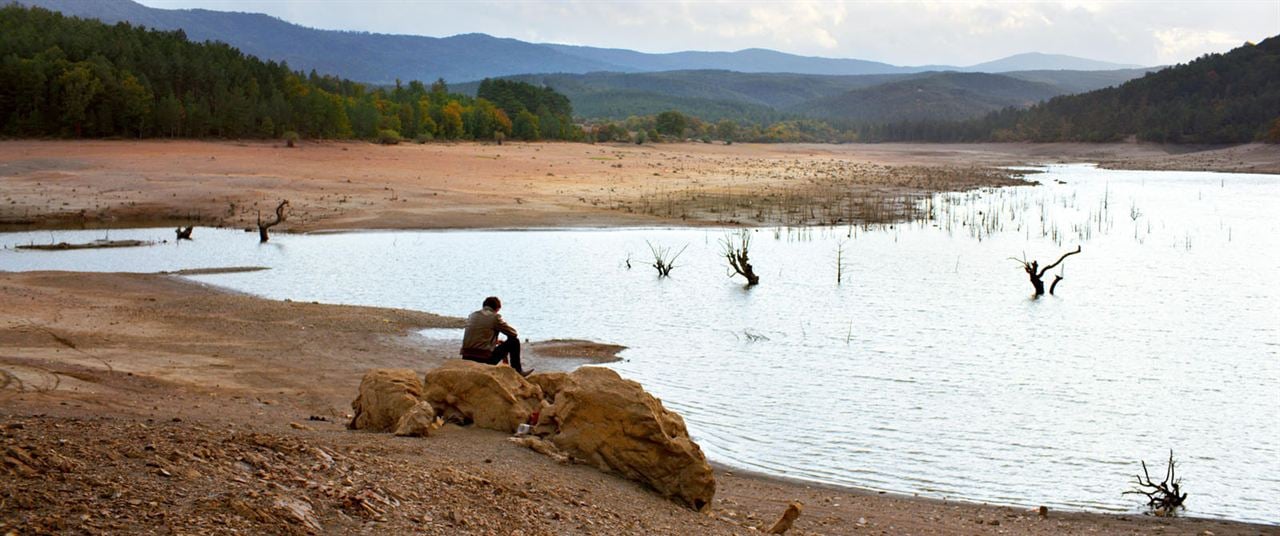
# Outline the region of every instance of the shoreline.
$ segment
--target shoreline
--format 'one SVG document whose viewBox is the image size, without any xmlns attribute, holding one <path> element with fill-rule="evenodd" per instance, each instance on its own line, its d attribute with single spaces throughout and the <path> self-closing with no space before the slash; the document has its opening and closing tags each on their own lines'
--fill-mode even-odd
<svg viewBox="0 0 1280 536">
<path fill-rule="evenodd" d="M 460 319 L 414 311 L 268 300 L 173 275 L 0 271 L 0 402 L 0 441 L 38 442 L 13 424 L 53 437 L 61 428 L 85 429 L 86 436 L 126 450 L 139 448 L 126 429 L 155 420 L 187 441 L 240 441 L 211 428 L 247 428 L 282 441 L 301 441 L 318 449 L 384 452 L 397 463 L 363 457 L 373 471 L 393 475 L 402 468 L 436 472 L 435 463 L 470 467 L 490 481 L 519 480 L 529 470 L 557 489 L 590 489 L 600 500 L 577 498 L 567 511 L 534 496 L 532 506 L 564 517 L 550 521 L 496 518 L 502 504 L 492 497 L 463 497 L 464 508 L 483 525 L 456 520 L 457 513 L 432 510 L 433 521 L 416 520 L 403 511 L 379 530 L 488 533 L 495 527 L 536 532 L 619 532 L 731 534 L 769 526 L 791 499 L 807 505 L 793 534 L 1127 532 L 1157 530 L 1194 534 L 1280 534 L 1280 527 L 1206 518 L 1160 518 L 1129 514 L 1052 510 L 1046 519 L 1023 507 L 968 503 L 799 480 L 714 463 L 720 488 L 710 516 L 687 512 L 621 479 L 512 450 L 501 436 L 461 428 L 416 443 L 347 432 L 339 427 L 363 369 L 406 366 L 419 372 L 452 356 L 452 342 L 410 339 L 417 328 L 459 328 Z M 729 200 L 751 199 L 805 177 L 847 170 L 860 192 L 886 198 L 987 183 L 987 178 L 966 176 L 969 170 L 1033 161 L 1053 162 L 1044 152 L 1058 149 L 1065 158 L 1106 149 L 1097 147 L 991 146 L 705 146 L 699 143 L 636 147 L 557 144 L 507 144 L 497 166 L 494 146 L 473 144 L 384 147 L 358 143 L 307 144 L 299 151 L 230 142 L 0 142 L 0 224 L 0 231 L 20 230 L 2 222 L 29 217 L 33 231 L 47 230 L 67 214 L 101 209 L 109 216 L 68 225 L 72 228 L 164 227 L 200 216 L 197 225 L 245 223 L 256 202 L 268 207 L 283 193 L 302 206 L 299 216 L 276 229 L 298 233 L 428 231 L 537 231 L 734 226 L 723 222 L 639 214 L 609 205 L 661 194 L 679 204 L 711 193 Z M 36 526 L 26 514 L 78 519 L 75 504 L 54 501 L 0 514 L 0 530 Z M 1160 149 L 1122 146 L 1110 149 L 1140 164 L 1190 166 L 1198 153 L 1169 154 Z M 298 490 L 338 532 L 358 532 L 327 499 Z M 892 173 L 928 173 L 935 167 L 945 168 L 934 182 L 893 182 Z M 1244 146 L 1246 152 L 1263 164 L 1280 152 L 1275 146 Z M 236 509 L 187 506 L 200 523 Z M 0 502 L 23 491 L 21 478 L 0 485 Z M 442 461 L 419 460 L 416 454 L 440 444 Z M 120 531 L 158 526 L 149 518 L 134 520 Z M 183 493 L 196 489 L 195 478 L 170 490 Z M 245 530 L 280 531 L 274 524 L 250 525 Z M 97 481 L 135 477 L 108 472 Z M 64 445 L 42 446 L 60 457 Z M 111 457 L 87 446 L 86 456 Z M 421 176 L 424 163 L 441 165 Z M 354 178 L 351 172 L 386 172 Z M 464 447 L 483 445 L 478 455 Z M 54 484 L 26 481 L 32 488 Z M 501 465 L 509 457 L 523 465 Z"/>
<path fill-rule="evenodd" d="M 868 144 L 864 145 L 679 143 L 652 145 L 545 143 L 468 143 L 384 146 L 360 142 L 309 142 L 290 150 L 269 142 L 163 140 L 141 141 L 0 140 L 0 231 L 193 225 L 253 229 L 257 213 L 272 210 L 281 198 L 291 200 L 288 218 L 276 230 L 314 232 L 351 230 L 598 227 L 731 225 L 738 226 L 807 225 L 891 222 L 911 218 L 902 203 L 915 195 L 1024 183 L 1000 167 L 1069 162 L 1094 163 L 1106 168 L 1280 173 L 1280 146 L 1256 144 L 1222 148 L 1179 147 L 1144 144 Z"/>
<path fill-rule="evenodd" d="M 1227 534 L 1280 534 L 1280 528 L 1224 520 L 1051 510 L 1046 519 L 1025 508 L 946 500 L 804 481 L 715 464 L 719 493 L 709 516 L 685 510 L 627 482 L 583 466 L 564 466 L 506 443 L 505 435 L 459 428 L 434 437 L 410 440 L 345 431 L 343 414 L 363 370 L 375 366 L 409 367 L 420 372 L 452 355 L 452 343 L 420 346 L 406 338 L 422 327 L 458 327 L 460 320 L 416 311 L 278 301 L 228 292 L 218 287 L 169 275 L 60 272 L 0 272 L 0 341 L 7 350 L 0 358 L 0 370 L 29 387 L 20 392 L 0 388 L 7 415 L 0 417 L 0 438 L 16 435 L 15 423 L 34 433 L 46 427 L 81 429 L 112 448 L 139 448 L 114 422 L 163 426 L 189 441 L 206 442 L 220 437 L 214 430 L 228 427 L 308 442 L 318 449 L 385 452 L 389 460 L 369 459 L 372 471 L 396 471 L 425 464 L 486 468 L 489 480 L 506 480 L 534 470 L 540 483 L 565 488 L 601 486 L 588 519 L 605 524 L 616 517 L 670 517 L 670 525 L 650 526 L 644 532 L 729 534 L 772 522 L 790 500 L 801 500 L 806 509 L 795 527 L 799 534 L 857 534 L 869 530 L 920 533 L 1004 533 L 1053 534 L 1069 531 L 1169 528 L 1175 532 Z M 434 463 L 410 454 L 424 448 L 437 453 Z M 35 511 L 70 513 L 56 501 Z M 84 456 L 109 456 L 86 441 Z M 511 458 L 520 464 L 504 468 L 488 461 Z M 40 487 L 10 478 L 0 492 L 13 485 Z M 487 507 L 485 500 L 475 498 L 475 516 Z M 21 511 L 8 512 L 0 521 L 11 524 Z M 226 327 L 218 324 L 228 318 L 241 319 Z M 342 522 L 338 513 L 325 524 Z M 307 415 L 326 420 L 308 422 Z"/>
</svg>

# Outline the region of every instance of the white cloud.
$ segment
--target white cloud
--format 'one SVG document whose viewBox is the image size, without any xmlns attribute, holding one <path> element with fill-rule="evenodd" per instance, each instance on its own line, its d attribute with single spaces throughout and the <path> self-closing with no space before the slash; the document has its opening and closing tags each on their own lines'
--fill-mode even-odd
<svg viewBox="0 0 1280 536">
<path fill-rule="evenodd" d="M 1280 0 L 1185 0 L 1174 2 L 1135 0 L 1047 0 L 1018 2 L 1005 0 L 795 0 L 420 0 L 139 0 L 148 5 L 170 8 L 187 7 L 264 12 L 312 27 L 440 36 L 477 32 L 529 40 L 663 52 L 683 50 L 732 50 L 759 47 L 800 54 L 867 59 L 908 65 L 933 64 L 967 65 L 1019 53 L 1033 51 L 1074 55 L 1119 62 L 1151 65 L 1186 61 L 1207 52 L 1222 52 L 1247 40 L 1258 40 L 1280 33 Z"/>
<path fill-rule="evenodd" d="M 1220 51 L 1235 47 L 1244 43 L 1246 39 L 1224 32 L 1211 30 L 1205 31 L 1186 28 L 1171 28 L 1154 31 L 1153 34 L 1158 43 L 1157 55 L 1162 63 L 1181 62 L 1209 51 Z"/>
</svg>

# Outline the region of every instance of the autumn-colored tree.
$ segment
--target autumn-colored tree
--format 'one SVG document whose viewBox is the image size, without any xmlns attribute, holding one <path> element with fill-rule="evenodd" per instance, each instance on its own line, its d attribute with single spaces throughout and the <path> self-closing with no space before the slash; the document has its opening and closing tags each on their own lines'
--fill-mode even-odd
<svg viewBox="0 0 1280 536">
<path fill-rule="evenodd" d="M 439 127 L 441 137 L 452 140 L 460 138 L 463 134 L 463 122 L 462 117 L 463 109 L 460 103 L 456 100 L 451 100 L 444 107 L 441 112 L 442 121 Z"/>
</svg>

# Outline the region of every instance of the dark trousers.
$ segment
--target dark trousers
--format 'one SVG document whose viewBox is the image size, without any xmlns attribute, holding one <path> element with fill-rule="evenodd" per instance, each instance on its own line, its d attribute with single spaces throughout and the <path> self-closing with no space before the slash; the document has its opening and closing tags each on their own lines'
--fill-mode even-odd
<svg viewBox="0 0 1280 536">
<path fill-rule="evenodd" d="M 471 356 L 463 357 L 466 359 L 490 365 L 495 365 L 504 361 L 508 361 L 511 367 L 517 371 L 523 373 L 520 356 L 521 352 L 519 339 L 516 337 L 509 337 L 503 342 L 496 346 L 491 356 L 487 359 L 481 357 Z"/>
</svg>

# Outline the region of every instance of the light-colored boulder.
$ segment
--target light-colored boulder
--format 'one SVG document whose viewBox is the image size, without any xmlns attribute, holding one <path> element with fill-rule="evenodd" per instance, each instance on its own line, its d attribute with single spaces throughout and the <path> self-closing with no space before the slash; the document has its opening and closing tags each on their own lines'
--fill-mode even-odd
<svg viewBox="0 0 1280 536">
<path fill-rule="evenodd" d="M 348 428 L 380 432 L 392 432 L 403 416 L 418 404 L 422 395 L 423 387 L 415 372 L 408 369 L 373 369 L 366 373 L 361 382 L 358 397 L 351 403 L 355 414 Z"/>
<path fill-rule="evenodd" d="M 539 425 L 554 424 L 555 432 L 548 438 L 562 451 L 599 468 L 648 485 L 662 494 L 697 510 L 702 510 L 710 505 L 715 492 L 713 472 L 699 446 L 689 438 L 683 419 L 679 415 L 665 409 L 659 400 L 646 392 L 637 382 L 623 379 L 611 369 L 599 367 L 582 367 L 567 375 L 551 406 L 542 412 Z"/>
<path fill-rule="evenodd" d="M 437 417 L 435 409 L 427 402 L 421 400 L 400 418 L 394 430 L 394 435 L 412 437 L 427 437 L 431 431 L 440 427 L 441 423 Z"/>
<path fill-rule="evenodd" d="M 549 402 L 554 401 L 555 396 L 562 388 L 567 379 L 567 373 L 563 372 L 546 372 L 542 373 L 535 373 L 528 376 L 527 380 L 537 385 L 542 389 L 544 398 Z"/>
<path fill-rule="evenodd" d="M 513 433 L 520 424 L 526 423 L 532 414 L 541 410 L 544 405 L 541 388 L 528 381 L 513 369 L 506 366 L 492 366 L 459 359 L 450 361 L 426 374 L 422 399 L 430 403 L 445 421 L 463 424 L 472 423 L 478 427 Z"/>
</svg>

